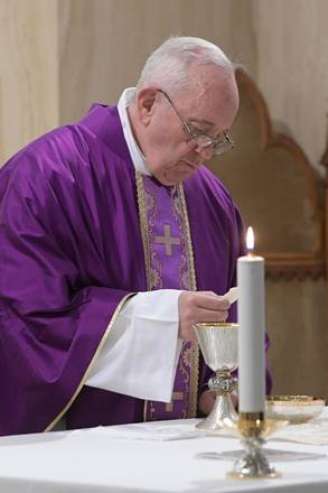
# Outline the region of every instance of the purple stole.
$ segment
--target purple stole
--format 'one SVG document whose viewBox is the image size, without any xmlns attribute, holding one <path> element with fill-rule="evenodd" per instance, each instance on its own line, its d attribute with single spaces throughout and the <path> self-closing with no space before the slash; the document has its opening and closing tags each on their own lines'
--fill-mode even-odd
<svg viewBox="0 0 328 493">
<path fill-rule="evenodd" d="M 155 179 L 137 174 L 137 190 L 141 229 L 145 258 L 148 290 L 167 289 L 196 290 L 196 282 L 191 239 L 183 186 L 165 187 L 159 184 Z M 145 401 L 144 416 L 144 421 L 195 417 L 197 412 L 198 386 L 198 362 L 199 354 L 197 344 L 188 343 L 184 342 L 182 348 L 177 368 L 173 394 L 172 403 L 166 403 L 151 401 Z"/>
</svg>

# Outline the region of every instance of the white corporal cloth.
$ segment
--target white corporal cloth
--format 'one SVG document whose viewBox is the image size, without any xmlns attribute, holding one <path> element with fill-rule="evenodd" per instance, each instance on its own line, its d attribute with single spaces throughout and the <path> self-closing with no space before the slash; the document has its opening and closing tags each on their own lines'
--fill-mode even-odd
<svg viewBox="0 0 328 493">
<path fill-rule="evenodd" d="M 29 492 L 38 493 L 102 493 L 178 493 L 235 493 L 244 491 L 250 493 L 326 493 L 328 489 L 328 445 L 308 445 L 271 439 L 266 446 L 269 451 L 270 462 L 282 474 L 279 479 L 253 480 L 245 481 L 226 479 L 226 473 L 232 469 L 232 461 L 219 460 L 220 452 L 237 451 L 241 448 L 239 440 L 235 438 L 207 436 L 194 429 L 196 420 L 178 420 L 106 427 L 102 427 L 66 432 L 57 432 L 0 438 L 0 491 L 7 493 Z M 322 422 L 328 422 L 328 413 L 326 409 Z M 289 426 L 292 435 L 296 434 L 296 426 Z"/>
</svg>

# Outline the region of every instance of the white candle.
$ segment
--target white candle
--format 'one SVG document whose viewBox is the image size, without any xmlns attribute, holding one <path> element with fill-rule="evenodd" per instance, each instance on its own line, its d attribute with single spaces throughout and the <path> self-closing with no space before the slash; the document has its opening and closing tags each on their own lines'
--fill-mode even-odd
<svg viewBox="0 0 328 493">
<path fill-rule="evenodd" d="M 240 326 L 238 346 L 239 354 L 239 411 L 242 413 L 259 413 L 264 412 L 265 396 L 265 299 L 264 276 L 264 258 L 250 253 L 247 255 L 239 258 L 237 264 L 237 274 L 239 295 L 238 304 L 238 321 Z M 254 237 L 252 228 L 248 228 L 246 242 L 249 253 L 254 247 Z"/>
</svg>

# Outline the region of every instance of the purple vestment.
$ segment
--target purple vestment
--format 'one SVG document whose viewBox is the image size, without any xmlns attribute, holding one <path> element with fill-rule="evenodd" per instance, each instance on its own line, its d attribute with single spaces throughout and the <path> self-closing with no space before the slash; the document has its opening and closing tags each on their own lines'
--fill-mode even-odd
<svg viewBox="0 0 328 493">
<path fill-rule="evenodd" d="M 64 412 L 68 428 L 135 422 L 143 419 L 144 402 L 134 398 L 85 386 L 85 374 L 97 350 L 101 348 L 107 327 L 130 292 L 147 291 L 145 258 L 139 218 L 135 173 L 124 138 L 116 107 L 96 106 L 79 123 L 55 130 L 35 141 L 14 156 L 0 171 L 0 379 L 1 385 L 0 434 L 8 434 L 43 431 Z M 183 184 L 189 219 L 198 290 L 214 290 L 221 295 L 234 284 L 236 260 L 241 250 L 240 241 L 241 221 L 232 200 L 220 182 L 204 166 Z M 199 386 L 204 385 L 209 375 L 208 369 L 200 361 Z"/>
</svg>

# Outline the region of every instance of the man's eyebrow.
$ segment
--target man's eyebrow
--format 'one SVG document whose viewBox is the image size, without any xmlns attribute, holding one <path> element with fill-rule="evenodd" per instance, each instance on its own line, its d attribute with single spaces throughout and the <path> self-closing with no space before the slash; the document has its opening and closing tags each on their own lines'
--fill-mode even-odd
<svg viewBox="0 0 328 493">
<path fill-rule="evenodd" d="M 194 118 L 190 118 L 192 119 L 187 120 L 191 123 L 201 124 L 205 125 L 209 127 L 213 127 L 214 125 L 214 123 L 206 120 Z"/>
<path fill-rule="evenodd" d="M 208 128 L 209 129 L 213 128 L 215 125 L 214 123 L 206 120 L 202 120 L 194 118 L 187 121 L 192 125 L 195 123 L 195 124 L 206 125 Z M 220 131 L 219 130 L 218 135 L 219 135 L 225 132 L 229 132 L 229 129 L 224 129 Z"/>
</svg>

